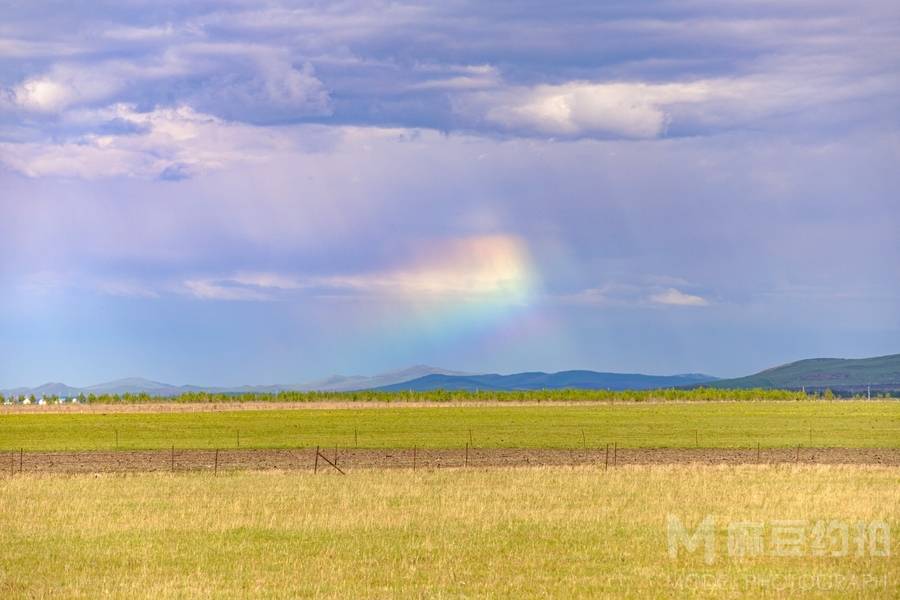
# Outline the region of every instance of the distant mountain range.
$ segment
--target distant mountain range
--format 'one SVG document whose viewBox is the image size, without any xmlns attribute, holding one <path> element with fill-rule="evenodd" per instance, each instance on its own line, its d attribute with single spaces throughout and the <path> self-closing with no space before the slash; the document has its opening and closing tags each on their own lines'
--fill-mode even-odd
<svg viewBox="0 0 900 600">
<path fill-rule="evenodd" d="M 771 368 L 752 375 L 738 378 L 720 380 L 703 384 L 708 387 L 723 388 L 755 388 L 806 389 L 810 391 L 820 391 L 826 389 L 843 392 L 865 392 L 869 387 L 873 391 L 900 391 L 900 354 L 884 356 L 860 359 L 820 358 L 802 360 Z"/>
<path fill-rule="evenodd" d="M 449 370 L 423 365 L 416 365 L 408 368 L 368 377 L 360 376 L 333 376 L 327 379 L 312 382 L 302 385 L 297 389 L 309 391 L 349 391 L 378 388 L 431 375 L 448 376 L 466 376 L 471 374 L 463 372 Z"/>
<path fill-rule="evenodd" d="M 517 390 L 562 389 L 598 389 L 621 390 L 632 389 L 639 390 L 667 388 L 698 384 L 715 381 L 715 377 L 699 374 L 691 374 L 663 376 L 598 372 L 586 370 L 574 370 L 554 373 L 529 372 L 506 375 L 495 374 L 475 375 L 454 375 L 432 374 L 408 381 L 380 387 L 379 391 L 422 391 L 439 389 L 452 390 L 512 391 Z"/>
<path fill-rule="evenodd" d="M 147 394 L 160 397 L 170 397 L 189 392 L 204 392 L 228 394 L 255 393 L 276 393 L 282 391 L 349 391 L 373 389 L 382 391 L 471 390 L 492 391 L 550 389 L 580 389 L 639 390 L 684 387 L 805 389 L 812 391 L 831 389 L 837 392 L 862 392 L 870 388 L 874 392 L 900 390 L 900 354 L 862 359 L 819 358 L 803 360 L 768 369 L 746 377 L 722 379 L 703 374 L 655 375 L 612 373 L 583 370 L 564 371 L 555 373 L 529 372 L 504 375 L 467 373 L 420 365 L 373 376 L 333 376 L 325 379 L 298 384 L 226 387 L 177 386 L 139 378 L 130 378 L 79 388 L 60 383 L 47 383 L 34 388 L 18 388 L 0 391 L 5 396 L 20 396 L 24 395 L 74 397 L 80 394 Z"/>
<path fill-rule="evenodd" d="M 172 397 L 191 392 L 203 392 L 229 394 L 256 393 L 276 393 L 282 391 L 331 391 L 336 392 L 372 389 L 420 378 L 427 375 L 456 376 L 465 376 L 470 374 L 464 372 L 442 369 L 425 365 L 417 365 L 404 369 L 371 376 L 346 376 L 336 375 L 325 379 L 304 383 L 295 384 L 224 387 L 187 385 L 178 386 L 137 377 L 127 378 L 80 388 L 74 387 L 61 383 L 47 383 L 34 388 L 23 387 L 5 390 L 0 390 L 0 394 L 7 396 L 33 395 L 37 397 L 45 396 L 76 397 L 81 394 L 110 395 L 137 394 L 145 393 L 152 396 L 165 397 Z"/>
</svg>

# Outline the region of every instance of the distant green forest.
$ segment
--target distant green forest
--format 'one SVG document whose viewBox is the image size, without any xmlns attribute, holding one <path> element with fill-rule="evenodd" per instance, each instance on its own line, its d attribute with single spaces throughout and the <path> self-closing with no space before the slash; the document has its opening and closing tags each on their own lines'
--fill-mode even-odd
<svg viewBox="0 0 900 600">
<path fill-rule="evenodd" d="M 834 392 L 830 390 L 805 392 L 793 390 L 769 389 L 729 389 L 695 388 L 629 391 L 585 390 L 570 389 L 554 390 L 498 391 L 477 392 L 458 390 L 443 390 L 400 392 L 374 391 L 370 390 L 346 392 L 308 392 L 286 391 L 277 393 L 231 394 L 192 392 L 173 397 L 161 397 L 148 394 L 98 395 L 82 395 L 77 399 L 77 403 L 88 404 L 194 403 L 244 403 L 257 402 L 280 403 L 317 403 L 321 402 L 356 403 L 478 403 L 489 402 L 512 403 L 587 403 L 598 402 L 621 403 L 662 402 L 702 402 L 805 401 L 818 398 L 825 400 L 837 398 L 849 398 L 866 399 L 866 393 Z M 60 403 L 60 398 L 49 396 L 42 400 L 32 397 L 23 400 L 31 404 L 42 401 L 46 404 Z M 872 399 L 896 397 L 887 392 L 878 392 L 871 395 Z M 4 400 L 4 404 L 23 403 L 22 397 Z"/>
</svg>

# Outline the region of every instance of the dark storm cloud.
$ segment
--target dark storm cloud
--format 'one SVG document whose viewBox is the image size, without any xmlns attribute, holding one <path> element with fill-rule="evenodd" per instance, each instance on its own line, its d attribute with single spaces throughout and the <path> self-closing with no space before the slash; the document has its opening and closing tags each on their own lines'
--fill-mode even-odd
<svg viewBox="0 0 900 600">
<path fill-rule="evenodd" d="M 900 31 L 896 6 L 890 2 L 846 3 L 563 3 L 548 10 L 544 3 L 272 3 L 118 3 L 87 8 L 30 3 L 7 9 L 5 24 L 0 28 L 6 112 L 16 111 L 40 122 L 72 108 L 97 108 L 119 102 L 136 103 L 142 110 L 184 104 L 219 117 L 253 123 L 317 122 L 459 129 L 518 135 L 614 137 L 659 137 L 741 129 L 838 128 L 861 119 L 897 116 Z"/>
</svg>

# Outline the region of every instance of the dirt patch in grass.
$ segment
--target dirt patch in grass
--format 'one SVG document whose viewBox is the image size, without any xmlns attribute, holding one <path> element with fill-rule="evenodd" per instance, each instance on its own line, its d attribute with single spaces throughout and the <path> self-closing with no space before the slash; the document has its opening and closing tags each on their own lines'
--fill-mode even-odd
<svg viewBox="0 0 900 600">
<path fill-rule="evenodd" d="M 12 475 L 22 472 L 62 473 L 181 471 L 278 470 L 320 470 L 324 472 L 336 472 L 330 463 L 336 463 L 341 470 L 384 468 L 393 469 L 478 468 L 524 466 L 600 466 L 692 464 L 859 464 L 900 466 L 900 449 L 812 448 L 744 449 L 633 449 L 610 446 L 609 451 L 604 448 L 561 450 L 535 449 L 408 449 L 322 449 L 317 461 L 315 448 L 248 450 L 170 450 L 57 452 L 5 452 L 0 455 L 0 474 Z"/>
</svg>

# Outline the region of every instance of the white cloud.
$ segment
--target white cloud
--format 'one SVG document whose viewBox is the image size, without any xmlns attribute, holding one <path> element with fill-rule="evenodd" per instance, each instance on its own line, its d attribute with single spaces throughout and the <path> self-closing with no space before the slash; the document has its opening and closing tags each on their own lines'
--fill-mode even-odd
<svg viewBox="0 0 900 600">
<path fill-rule="evenodd" d="M 488 93 L 474 100 L 480 105 L 485 121 L 513 130 L 524 129 L 543 134 L 568 136 L 589 135 L 635 138 L 653 138 L 663 134 L 669 117 L 666 107 L 678 103 L 700 102 L 711 96 L 711 83 L 701 81 L 687 84 L 606 83 L 573 82 L 561 85 L 543 85 L 528 89 L 514 89 L 495 94 Z"/>
<path fill-rule="evenodd" d="M 72 123 L 93 123 L 116 122 L 133 126 L 137 131 L 106 134 L 89 134 L 61 143 L 52 142 L 0 143 L 0 161 L 30 177 L 57 176 L 90 179 L 119 176 L 179 178 L 240 163 L 264 161 L 276 154 L 295 150 L 299 144 L 288 131 L 229 122 L 196 111 L 188 107 L 181 107 L 140 112 L 130 105 L 116 105 L 99 111 L 88 111 L 74 114 Z"/>
<path fill-rule="evenodd" d="M 45 77 L 30 79 L 24 82 L 14 90 L 14 99 L 20 106 L 37 110 L 49 111 L 61 108 L 69 102 L 73 95 L 73 90 L 61 82 Z"/>
<path fill-rule="evenodd" d="M 648 276 L 643 278 L 643 282 L 638 284 L 615 282 L 605 284 L 601 286 L 585 289 L 573 294 L 557 296 L 556 300 L 565 304 L 597 307 L 636 308 L 648 308 L 661 305 L 672 306 L 708 306 L 709 302 L 701 296 L 685 293 L 673 287 L 662 287 L 659 282 L 676 280 L 683 281 L 677 278 L 662 276 Z"/>
<path fill-rule="evenodd" d="M 449 72 L 453 76 L 429 79 L 410 85 L 409 90 L 433 90 L 444 91 L 473 90 L 494 88 L 501 84 L 499 72 L 493 65 L 474 65 L 470 66 L 448 67 L 441 69 L 436 66 L 426 67 L 419 67 L 423 70 L 431 70 Z"/>
<path fill-rule="evenodd" d="M 771 65 L 767 72 L 663 83 L 640 81 L 609 82 L 572 81 L 557 85 L 515 86 L 499 83 L 494 90 L 461 92 L 453 99 L 455 111 L 475 126 L 492 127 L 515 134 L 552 136 L 566 138 L 588 137 L 638 139 L 654 139 L 664 136 L 672 129 L 690 133 L 732 130 L 760 126 L 765 123 L 782 123 L 785 117 L 790 116 L 789 123 L 823 111 L 827 107 L 890 91 L 890 86 L 883 77 L 860 77 L 855 86 L 844 85 L 848 65 L 838 62 L 825 64 L 788 61 Z"/>
<path fill-rule="evenodd" d="M 234 285 L 228 281 L 218 281 L 210 279 L 192 279 L 184 281 L 183 286 L 185 293 L 199 299 L 206 300 L 245 301 L 262 301 L 273 300 L 271 296 L 261 291 L 243 286 Z"/>
<path fill-rule="evenodd" d="M 142 101 L 171 103 L 171 93 L 177 93 L 179 104 L 188 104 L 203 111 L 232 117 L 240 116 L 253 123 L 270 112 L 275 116 L 326 115 L 331 113 L 331 101 L 328 91 L 315 75 L 312 65 L 305 62 L 296 67 L 285 50 L 255 44 L 198 42 L 191 40 L 163 47 L 155 53 L 132 59 L 120 59 L 95 62 L 59 62 L 42 73 L 26 78 L 10 90 L 16 107 L 35 113 L 59 113 L 74 107 L 87 107 L 119 102 Z"/>
<path fill-rule="evenodd" d="M 70 56 L 84 51 L 85 48 L 75 44 L 45 39 L 35 39 L 31 40 L 12 37 L 0 37 L 0 56 L 7 58 L 18 58 L 33 59 L 37 58 Z"/>
<path fill-rule="evenodd" d="M 42 270 L 26 274 L 17 286 L 19 291 L 24 295 L 37 296 L 56 294 L 62 292 L 71 282 L 71 277 L 64 273 L 52 270 Z"/>
<path fill-rule="evenodd" d="M 120 94 L 141 89 L 148 84 L 157 85 L 159 81 L 186 76 L 195 72 L 199 65 L 187 55 L 177 51 L 166 51 L 161 54 L 134 60 L 117 59 L 91 63 L 70 61 L 57 63 L 42 73 L 31 76 L 12 88 L 12 94 L 16 105 L 23 110 L 39 113 L 60 113 L 72 107 L 93 106 L 110 103 Z"/>
<path fill-rule="evenodd" d="M 537 134 L 568 137 L 589 136 L 644 139 L 658 137 L 664 133 L 671 116 L 671 109 L 677 105 L 703 102 L 722 92 L 722 84 L 710 81 L 659 84 L 636 82 L 597 83 L 582 81 L 574 81 L 559 85 L 540 85 L 529 88 L 509 86 L 501 90 L 473 93 L 461 96 L 456 102 L 457 111 L 471 119 L 480 120 L 506 130 Z"/>
<path fill-rule="evenodd" d="M 293 290 L 308 286 L 308 284 L 297 278 L 289 275 L 270 272 L 241 272 L 228 279 L 229 281 L 239 285 L 280 290 Z"/>
<path fill-rule="evenodd" d="M 108 295 L 121 297 L 140 298 L 160 298 L 160 293 L 144 284 L 134 280 L 110 280 L 99 282 L 96 286 L 97 290 Z"/>
<path fill-rule="evenodd" d="M 439 299 L 454 300 L 489 299 L 513 303 L 525 302 L 530 298 L 536 285 L 534 269 L 525 243 L 513 235 L 485 235 L 449 240 L 434 240 L 416 250 L 417 260 L 406 265 L 353 275 L 337 275 L 317 279 L 316 282 L 324 287 L 346 290 L 357 294 L 379 296 L 408 301 Z"/>
<path fill-rule="evenodd" d="M 167 24 L 147 27 L 129 26 L 128 25 L 109 28 L 103 32 L 103 36 L 110 39 L 134 42 L 154 41 L 174 36 L 180 31 L 170 23 L 165 23 Z"/>
<path fill-rule="evenodd" d="M 655 304 L 677 306 L 708 306 L 709 302 L 701 296 L 689 294 L 680 291 L 675 288 L 670 288 L 650 296 L 649 300 Z"/>
<path fill-rule="evenodd" d="M 584 289 L 574 293 L 557 296 L 556 300 L 564 304 L 598 307 L 617 307 L 634 306 L 640 304 L 642 288 L 636 285 L 617 283 L 609 283 L 601 286 Z"/>
<path fill-rule="evenodd" d="M 412 303 L 420 301 L 459 301 L 476 300 L 518 304 L 530 299 L 535 286 L 533 267 L 524 242 L 513 236 L 491 235 L 448 240 L 434 240 L 416 251 L 417 259 L 407 264 L 390 268 L 376 268 L 362 273 L 309 276 L 270 272 L 241 272 L 227 277 L 196 277 L 185 280 L 180 287 L 181 292 L 203 300 L 237 300 L 268 301 L 289 298 L 296 290 L 306 290 L 315 295 L 330 295 L 337 294 Z"/>
</svg>

